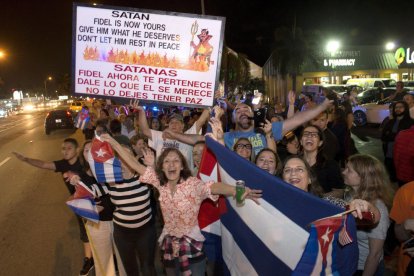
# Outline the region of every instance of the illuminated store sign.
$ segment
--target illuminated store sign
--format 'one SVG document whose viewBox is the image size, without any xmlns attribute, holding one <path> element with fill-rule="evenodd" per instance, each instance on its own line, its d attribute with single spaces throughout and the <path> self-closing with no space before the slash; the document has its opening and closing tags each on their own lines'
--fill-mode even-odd
<svg viewBox="0 0 414 276">
<path fill-rule="evenodd" d="M 398 65 L 402 64 L 404 61 L 408 64 L 414 64 L 414 52 L 411 51 L 410 48 L 405 49 L 401 47 L 396 50 L 394 57 Z"/>
<path fill-rule="evenodd" d="M 326 67 L 330 67 L 334 68 L 338 66 L 354 66 L 355 64 L 356 59 L 324 59 L 324 66 Z"/>
</svg>

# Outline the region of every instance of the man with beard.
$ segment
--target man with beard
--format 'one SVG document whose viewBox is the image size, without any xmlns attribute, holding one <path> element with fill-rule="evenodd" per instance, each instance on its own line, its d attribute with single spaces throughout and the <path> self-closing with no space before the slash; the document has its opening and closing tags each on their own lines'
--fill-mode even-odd
<svg viewBox="0 0 414 276">
<path fill-rule="evenodd" d="M 381 139 L 383 143 L 384 157 L 384 163 L 389 173 L 391 181 L 395 182 L 397 181 L 396 174 L 393 157 L 394 149 L 394 145 L 395 139 L 398 133 L 402 130 L 408 129 L 414 124 L 414 120 L 410 118 L 409 109 L 407 103 L 403 101 L 398 101 L 393 104 L 392 111 L 393 119 L 389 120 L 384 127 L 382 131 L 382 135 Z"/>
<path fill-rule="evenodd" d="M 241 137 L 248 138 L 252 144 L 255 155 L 262 149 L 267 147 L 266 136 L 259 132 L 256 132 L 253 117 L 253 112 L 250 106 L 240 102 L 235 108 L 233 112 L 233 119 L 236 126 L 235 131 L 224 133 L 224 140 L 226 147 L 232 149 L 236 141 Z M 287 132 L 294 129 L 302 124 L 307 122 L 312 119 L 325 110 L 331 105 L 331 101 L 326 98 L 323 103 L 311 109 L 301 112 L 296 113 L 293 117 L 286 119 L 285 121 L 272 123 L 272 132 L 274 140 L 281 140 Z"/>
<path fill-rule="evenodd" d="M 398 81 L 396 84 L 396 91 L 386 99 L 389 101 L 395 102 L 398 101 L 402 101 L 404 97 L 407 93 L 404 89 L 404 85 L 402 81 Z"/>
</svg>

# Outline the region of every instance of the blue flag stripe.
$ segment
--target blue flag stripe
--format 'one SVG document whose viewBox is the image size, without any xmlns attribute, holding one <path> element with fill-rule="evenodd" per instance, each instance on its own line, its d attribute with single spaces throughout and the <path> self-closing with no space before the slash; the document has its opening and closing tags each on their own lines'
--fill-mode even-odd
<svg viewBox="0 0 414 276">
<path fill-rule="evenodd" d="M 228 212 L 221 217 L 222 224 L 232 233 L 234 239 L 243 252 L 257 252 L 257 254 L 250 254 L 246 255 L 252 265 L 253 263 L 258 275 L 274 275 L 274 268 L 277 267 L 279 275 L 287 275 L 291 273 L 291 269 L 288 267 L 269 251 L 266 245 L 259 239 L 257 237 L 254 232 L 241 221 L 237 214 L 231 206 L 227 204 L 228 208 Z"/>
</svg>

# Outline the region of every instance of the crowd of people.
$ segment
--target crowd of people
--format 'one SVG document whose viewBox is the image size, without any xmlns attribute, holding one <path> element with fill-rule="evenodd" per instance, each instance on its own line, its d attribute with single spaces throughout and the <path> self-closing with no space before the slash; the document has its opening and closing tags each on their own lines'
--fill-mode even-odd
<svg viewBox="0 0 414 276">
<path fill-rule="evenodd" d="M 93 194 L 100 211 L 98 224 L 77 217 L 85 254 L 81 275 L 87 275 L 94 266 L 97 275 L 139 275 L 156 275 L 155 258 L 157 247 L 157 222 L 164 226 L 158 240 L 165 275 L 222 275 L 221 267 L 209 258 L 199 224 L 198 217 L 203 200 L 218 200 L 219 195 L 236 196 L 235 186 L 219 182 L 203 182 L 197 176 L 207 135 L 267 172 L 302 190 L 306 191 L 335 205 L 352 210 L 355 217 L 362 219 L 362 212 L 373 212 L 372 224 L 358 224 L 357 239 L 359 251 L 358 269 L 354 275 L 384 275 L 384 248 L 389 235 L 395 236 L 400 243 L 399 276 L 414 270 L 414 247 L 403 248 L 414 232 L 413 200 L 414 184 L 413 158 L 407 158 L 407 153 L 414 157 L 413 120 L 410 116 L 414 99 L 411 94 L 394 96 L 403 100 L 393 102 L 390 120 L 381 128 L 384 154 L 384 164 L 373 156 L 358 153 L 351 139 L 353 94 L 349 92 L 343 102 L 332 100 L 332 91 L 325 91 L 326 100 L 316 105 L 310 95 L 302 102 L 298 101 L 296 93 L 290 91 L 286 108 L 280 109 L 280 102 L 273 107 L 261 103 L 254 105 L 247 98 L 244 102 L 225 99 L 212 109 L 167 108 L 156 116 L 142 107 L 138 101 L 116 108 L 108 104 L 95 103 L 90 107 L 84 107 L 89 114 L 89 122 L 83 133 L 85 140 L 81 148 L 74 138 L 65 138 L 62 148 L 63 159 L 56 161 L 45 161 L 28 157 L 16 152 L 17 159 L 36 167 L 62 173 L 68 192 L 72 195 L 80 184 L 85 185 Z M 111 145 L 121 161 L 123 180 L 113 183 L 98 183 L 90 169 L 92 139 L 97 137 Z M 247 188 L 243 197 L 259 203 L 262 191 Z M 394 182 L 400 185 L 394 199 Z M 265 113 L 265 117 L 258 120 L 257 114 Z"/>
</svg>

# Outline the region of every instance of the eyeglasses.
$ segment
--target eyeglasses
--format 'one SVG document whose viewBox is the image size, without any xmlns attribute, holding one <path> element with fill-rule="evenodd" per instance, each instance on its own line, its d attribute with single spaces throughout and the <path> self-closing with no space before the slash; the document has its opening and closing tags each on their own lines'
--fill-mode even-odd
<svg viewBox="0 0 414 276">
<path fill-rule="evenodd" d="M 294 173 L 297 174 L 301 174 L 305 172 L 305 169 L 301 167 L 297 167 L 295 168 L 286 168 L 283 170 L 283 174 L 290 174 Z"/>
<path fill-rule="evenodd" d="M 252 145 L 248 144 L 237 144 L 236 147 L 236 149 L 241 149 L 246 148 L 244 149 L 250 150 L 252 149 Z"/>
<path fill-rule="evenodd" d="M 310 137 L 314 138 L 319 137 L 319 133 L 317 132 L 311 132 L 305 131 L 302 136 L 305 137 L 309 138 Z"/>
</svg>

